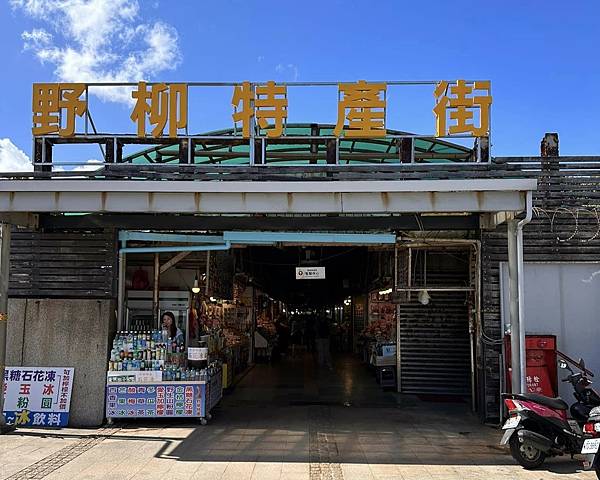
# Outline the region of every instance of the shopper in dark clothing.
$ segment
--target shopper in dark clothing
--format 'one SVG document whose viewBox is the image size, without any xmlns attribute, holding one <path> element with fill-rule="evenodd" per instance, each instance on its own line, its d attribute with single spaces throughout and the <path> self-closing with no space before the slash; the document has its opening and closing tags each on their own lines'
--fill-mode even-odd
<svg viewBox="0 0 600 480">
<path fill-rule="evenodd" d="M 308 352 L 315 352 L 316 350 L 315 342 L 316 332 L 316 317 L 312 315 L 307 317 L 305 327 L 305 341 Z"/>
<path fill-rule="evenodd" d="M 328 319 L 322 314 L 317 318 L 316 331 L 316 342 L 318 361 L 319 367 L 326 366 L 332 370 L 332 366 L 330 350 L 330 329 Z"/>
<path fill-rule="evenodd" d="M 281 359 L 281 357 L 286 355 L 289 343 L 289 329 L 284 322 L 284 318 L 279 318 L 275 323 L 275 327 L 277 335 L 277 345 L 274 351 L 273 360 L 277 361 Z"/>
</svg>

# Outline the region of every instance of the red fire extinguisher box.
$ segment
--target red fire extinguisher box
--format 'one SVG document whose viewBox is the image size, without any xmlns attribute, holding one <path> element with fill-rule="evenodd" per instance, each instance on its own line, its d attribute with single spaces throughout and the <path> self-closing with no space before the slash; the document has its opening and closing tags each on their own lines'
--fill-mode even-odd
<svg viewBox="0 0 600 480">
<path fill-rule="evenodd" d="M 557 359 L 557 344 L 555 335 L 526 335 L 525 345 L 526 349 L 526 380 L 528 392 L 553 397 L 558 396 Z M 505 390 L 510 393 L 512 373 L 511 364 L 511 350 L 510 335 L 505 335 L 504 339 L 505 353 L 505 361 L 506 383 Z"/>
</svg>

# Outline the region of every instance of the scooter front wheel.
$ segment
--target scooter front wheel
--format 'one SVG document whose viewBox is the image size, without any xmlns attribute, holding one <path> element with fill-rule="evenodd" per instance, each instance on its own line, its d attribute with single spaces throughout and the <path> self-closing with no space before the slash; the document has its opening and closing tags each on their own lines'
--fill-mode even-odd
<svg viewBox="0 0 600 480">
<path fill-rule="evenodd" d="M 510 438 L 509 445 L 512 457 L 522 466 L 526 469 L 534 469 L 540 466 L 544 462 L 546 457 L 545 453 L 532 445 L 520 442 L 518 435 L 515 434 Z"/>
</svg>

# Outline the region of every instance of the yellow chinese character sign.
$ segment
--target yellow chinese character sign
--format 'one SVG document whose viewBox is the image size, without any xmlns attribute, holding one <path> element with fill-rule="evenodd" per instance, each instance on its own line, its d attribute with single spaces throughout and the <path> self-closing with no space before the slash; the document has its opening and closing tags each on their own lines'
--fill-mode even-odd
<svg viewBox="0 0 600 480">
<path fill-rule="evenodd" d="M 433 111 L 436 117 L 436 137 L 449 135 L 464 134 L 480 137 L 489 135 L 489 127 L 490 107 L 492 103 L 492 97 L 490 93 L 491 86 L 489 81 L 483 81 L 467 82 L 459 79 L 456 83 L 450 83 L 446 81 L 439 82 L 436 87 L 434 93 L 436 104 Z M 475 112 L 478 116 L 478 124 L 476 124 Z"/>
<path fill-rule="evenodd" d="M 369 83 L 361 80 L 353 84 L 339 84 L 338 114 L 337 121 L 334 131 L 334 135 L 339 137 L 344 132 L 345 137 L 353 138 L 368 137 L 384 137 L 386 133 L 385 122 L 386 100 L 385 96 L 386 88 L 386 83 Z M 349 127 L 343 129 L 347 119 Z"/>
<path fill-rule="evenodd" d="M 38 83 L 33 85 L 32 105 L 33 119 L 33 126 L 32 131 L 33 135 L 42 135 L 57 134 L 62 137 L 74 136 L 76 117 L 82 117 L 87 109 L 87 102 L 80 97 L 85 93 L 86 85 L 79 83 Z"/>
<path fill-rule="evenodd" d="M 163 83 L 153 84 L 149 92 L 146 82 L 139 82 L 137 89 L 132 92 L 132 96 L 136 101 L 135 105 L 130 117 L 137 125 L 137 136 L 142 137 L 146 136 L 146 118 L 148 118 L 150 125 L 154 125 L 151 135 L 156 138 L 161 137 L 168 121 L 169 126 L 168 131 L 168 137 L 176 137 L 179 129 L 186 129 L 188 117 L 187 84 L 167 84 Z"/>
<path fill-rule="evenodd" d="M 489 135 L 492 98 L 490 81 L 456 81 L 425 82 L 434 86 L 435 106 L 433 110 L 436 121 L 435 137 L 458 135 L 481 137 Z M 141 81 L 133 89 L 131 95 L 135 102 L 130 117 L 137 127 L 137 137 L 146 137 L 148 124 L 151 128 L 150 134 L 153 138 L 188 136 L 188 90 L 194 87 L 213 87 L 218 85 L 199 83 L 148 83 Z M 258 136 L 273 138 L 285 136 L 288 117 L 287 86 L 335 86 L 335 83 L 319 83 L 278 84 L 273 81 L 259 84 L 246 81 L 234 85 L 232 99 L 234 128 L 240 126 L 243 139 Z M 360 80 L 353 83 L 338 83 L 337 118 L 333 132 L 336 137 L 355 138 L 379 138 L 387 136 L 387 90 L 400 85 L 422 84 L 423 82 L 370 82 Z M 32 106 L 33 136 L 58 135 L 62 137 L 70 137 L 76 134 L 77 117 L 86 116 L 86 136 L 89 114 L 88 87 L 98 88 L 107 85 L 76 83 L 35 83 L 33 87 Z M 431 138 L 433 134 L 422 135 Z"/>
<path fill-rule="evenodd" d="M 287 117 L 287 110 L 288 104 L 286 86 L 276 85 L 274 81 L 270 81 L 265 85 L 258 85 L 254 88 L 250 82 L 244 82 L 240 85 L 235 86 L 231 103 L 235 110 L 232 116 L 234 123 L 242 122 L 242 136 L 249 139 L 252 127 L 252 120 L 256 118 L 260 128 L 266 131 L 267 138 L 278 137 L 283 135 L 283 130 Z M 272 126 L 267 120 L 273 120 Z"/>
</svg>

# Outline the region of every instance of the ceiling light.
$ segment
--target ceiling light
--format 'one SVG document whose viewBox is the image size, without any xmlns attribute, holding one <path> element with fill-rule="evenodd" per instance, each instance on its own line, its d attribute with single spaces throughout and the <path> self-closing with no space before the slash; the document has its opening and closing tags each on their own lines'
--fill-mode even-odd
<svg viewBox="0 0 600 480">
<path fill-rule="evenodd" d="M 423 305 L 428 305 L 430 302 L 431 298 L 426 289 L 424 289 L 419 291 L 418 297 L 418 301 Z"/>
<path fill-rule="evenodd" d="M 198 276 L 196 275 L 195 277 L 193 286 L 191 290 L 192 290 L 192 293 L 196 294 L 200 293 L 200 288 L 198 282 Z"/>
</svg>

